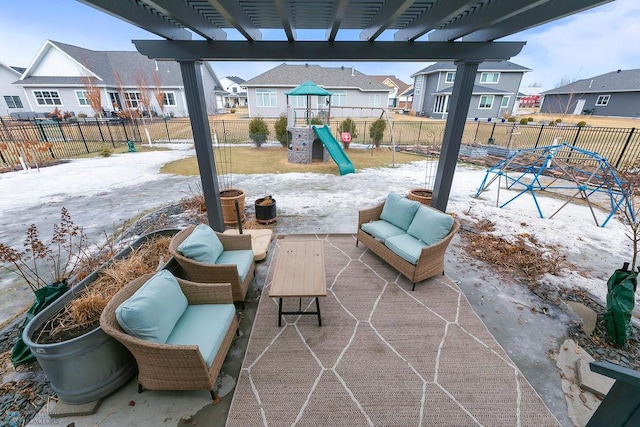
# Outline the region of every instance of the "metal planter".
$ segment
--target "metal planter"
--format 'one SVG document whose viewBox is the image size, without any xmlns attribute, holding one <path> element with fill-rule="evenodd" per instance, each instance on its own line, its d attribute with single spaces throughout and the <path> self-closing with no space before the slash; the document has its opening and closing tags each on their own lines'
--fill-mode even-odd
<svg viewBox="0 0 640 427">
<path fill-rule="evenodd" d="M 105 397 L 129 381 L 138 372 L 135 360 L 129 351 L 116 340 L 108 335 L 99 327 L 83 335 L 64 342 L 49 344 L 38 344 L 30 338 L 47 320 L 63 309 L 66 304 L 77 296 L 80 291 L 89 286 L 97 279 L 99 271 L 117 259 L 126 257 L 134 249 L 140 246 L 149 239 L 156 236 L 175 235 L 180 230 L 174 229 L 166 229 L 151 233 L 141 237 L 113 257 L 33 318 L 26 326 L 23 332 L 23 341 L 29 347 L 47 376 L 53 389 L 61 401 L 72 404 L 83 404 Z"/>
</svg>

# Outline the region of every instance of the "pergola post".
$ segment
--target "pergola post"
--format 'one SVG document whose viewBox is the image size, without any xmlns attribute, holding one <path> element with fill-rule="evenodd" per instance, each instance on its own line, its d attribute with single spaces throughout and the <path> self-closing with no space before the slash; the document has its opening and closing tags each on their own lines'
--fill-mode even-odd
<svg viewBox="0 0 640 427">
<path fill-rule="evenodd" d="M 456 72 L 443 139 L 433 190 L 431 206 L 444 212 L 446 210 L 463 134 L 478 67 L 480 61 L 456 61 Z"/>
<path fill-rule="evenodd" d="M 213 153 L 211 135 L 208 119 L 205 99 L 200 67 L 201 63 L 193 60 L 188 61 L 179 61 L 185 92 L 186 99 L 199 169 L 209 225 L 216 231 L 223 232 L 225 229 L 219 193 L 218 180 Z"/>
</svg>

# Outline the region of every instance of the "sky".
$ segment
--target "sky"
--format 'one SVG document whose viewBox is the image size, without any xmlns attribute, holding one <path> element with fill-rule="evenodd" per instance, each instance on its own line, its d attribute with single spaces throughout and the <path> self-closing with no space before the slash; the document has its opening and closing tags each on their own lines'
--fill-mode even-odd
<svg viewBox="0 0 640 427">
<path fill-rule="evenodd" d="M 58 222 L 61 205 L 67 208 L 74 222 L 85 230 L 90 242 L 95 243 L 126 220 L 181 200 L 197 191 L 199 177 L 185 177 L 158 173 L 164 163 L 195 155 L 192 144 L 159 144 L 171 150 L 117 154 L 107 158 L 74 159 L 67 163 L 28 172 L 19 171 L 0 174 L 0 194 L 13 196 L 3 198 L 0 213 L 0 242 L 19 249 L 29 225 L 35 222 L 45 240 L 52 234 L 42 226 Z M 560 286 L 584 289 L 605 303 L 608 277 L 625 262 L 631 262 L 631 241 L 626 237 L 627 227 L 616 217 L 603 228 L 596 225 L 586 205 L 571 202 L 551 219 L 547 218 L 565 202 L 561 198 L 539 195 L 538 200 L 545 218 L 539 218 L 532 198 L 525 194 L 503 208 L 496 207 L 497 201 L 504 203 L 517 193 L 492 185 L 478 198 L 473 198 L 487 173 L 484 168 L 459 164 L 455 173 L 447 210 L 472 224 L 487 219 L 495 222 L 495 229 L 487 233 L 512 241 L 519 235 L 530 234 L 549 257 L 555 256 L 552 247 L 560 254 L 566 256 L 567 266 L 558 276 L 546 274 L 541 280 L 553 288 Z M 270 193 L 277 201 L 278 217 L 289 218 L 286 229 L 279 233 L 356 233 L 358 210 L 381 203 L 390 192 L 405 195 L 409 188 L 424 187 L 426 173 L 435 170 L 433 161 L 420 160 L 402 166 L 359 170 L 355 174 L 339 175 L 308 173 L 233 175 L 233 186 L 247 191 L 245 205 Z M 0 275 L 0 324 L 33 299 L 28 287 L 18 285 L 6 275 Z M 451 248 L 448 256 L 457 258 L 456 273 L 461 277 L 477 276 L 477 270 L 465 275 L 465 269 L 471 269 L 473 264 L 465 261 L 468 256 Z M 595 209 L 601 224 L 608 213 Z M 358 149 L 359 144 L 352 144 L 352 149 Z M 171 226 L 183 227 L 186 223 Z"/>
<path fill-rule="evenodd" d="M 525 74 L 520 90 L 527 93 L 527 86 L 540 85 L 544 91 L 555 87 L 562 81 L 589 78 L 611 71 L 640 68 L 640 3 L 636 0 L 615 0 L 608 4 L 501 39 L 505 41 L 527 41 L 526 45 L 520 54 L 510 60 L 534 71 Z M 154 35 L 74 0 L 44 1 L 40 0 L 0 1 L 0 39 L 4 41 L 0 54 L 0 61 L 11 66 L 27 67 L 48 39 L 93 50 L 135 50 L 131 39 L 159 39 Z M 370 75 L 394 75 L 406 83 L 412 83 L 411 75 L 431 63 L 357 63 L 318 63 L 325 66 L 354 66 L 357 70 Z M 248 80 L 280 64 L 280 62 L 254 62 L 249 64 L 233 62 L 212 62 L 217 77 L 236 76 Z M 347 40 L 355 34 L 338 33 L 338 40 Z M 379 40 L 390 40 L 393 32 L 386 32 Z"/>
</svg>

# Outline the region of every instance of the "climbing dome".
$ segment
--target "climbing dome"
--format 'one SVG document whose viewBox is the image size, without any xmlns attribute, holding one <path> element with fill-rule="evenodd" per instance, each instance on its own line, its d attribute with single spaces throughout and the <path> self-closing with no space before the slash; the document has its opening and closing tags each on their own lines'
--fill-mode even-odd
<svg viewBox="0 0 640 427">
<path fill-rule="evenodd" d="M 498 183 L 497 207 L 504 207 L 526 193 L 532 197 L 540 217 L 545 218 L 536 194 L 542 191 L 558 194 L 565 202 L 548 216 L 551 218 L 572 201 L 581 200 L 589 209 L 597 226 L 605 227 L 609 220 L 621 209 L 627 213 L 632 222 L 635 222 L 634 208 L 632 202 L 633 186 L 599 154 L 562 143 L 562 144 L 530 149 L 519 150 L 488 170 L 475 196 L 477 198 L 494 183 Z M 504 177 L 504 188 L 518 192 L 507 201 L 500 205 L 500 183 Z M 608 214 L 601 224 L 598 218 L 599 209 L 603 209 Z"/>
</svg>

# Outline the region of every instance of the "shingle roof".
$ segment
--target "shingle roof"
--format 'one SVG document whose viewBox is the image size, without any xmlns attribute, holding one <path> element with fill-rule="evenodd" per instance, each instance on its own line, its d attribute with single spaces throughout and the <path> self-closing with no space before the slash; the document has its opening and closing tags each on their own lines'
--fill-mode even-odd
<svg viewBox="0 0 640 427">
<path fill-rule="evenodd" d="M 26 68 L 24 67 L 10 66 L 10 68 L 11 68 L 20 74 L 24 73 L 25 70 L 26 72 Z"/>
<path fill-rule="evenodd" d="M 576 81 L 566 85 L 546 91 L 542 92 L 543 95 L 554 94 L 583 93 L 615 92 L 636 91 L 640 91 L 640 69 L 633 69 L 629 70 L 619 70 L 589 78 Z"/>
<path fill-rule="evenodd" d="M 398 93 L 404 92 L 408 87 L 409 89 L 410 85 L 397 78 L 396 76 L 390 75 L 372 75 L 371 78 L 382 83 L 386 80 L 388 79 L 392 81 L 398 88 Z"/>
<path fill-rule="evenodd" d="M 501 61 L 479 63 L 478 70 L 487 71 L 516 72 L 527 72 L 532 70 L 506 60 Z M 444 61 L 435 63 L 411 75 L 412 78 L 418 75 L 425 74 L 429 74 L 442 71 L 456 71 L 456 65 L 451 61 Z"/>
<path fill-rule="evenodd" d="M 354 88 L 366 91 L 390 91 L 389 87 L 350 67 L 322 67 L 318 65 L 296 65 L 282 64 L 245 82 L 242 87 L 294 87 L 308 80 L 329 90 L 334 89 L 341 89 Z"/>
<path fill-rule="evenodd" d="M 239 85 L 240 85 L 245 82 L 245 80 L 237 76 L 226 76 L 226 78 L 230 80 Z"/>
<path fill-rule="evenodd" d="M 81 64 L 86 67 L 103 80 L 99 85 L 104 84 L 111 86 L 119 86 L 114 70 L 117 70 L 122 80 L 122 84 L 126 86 L 136 86 L 136 76 L 142 71 L 149 86 L 154 86 L 153 76 L 156 70 L 156 62 L 149 59 L 136 51 L 95 51 L 50 40 L 49 42 L 57 47 Z M 161 86 L 166 87 L 178 87 L 183 86 L 180 68 L 178 62 L 160 61 L 157 65 L 158 73 L 161 78 Z M 73 85 L 82 84 L 80 77 L 63 77 L 29 76 L 19 82 L 24 85 L 37 84 L 68 84 Z"/>
</svg>

